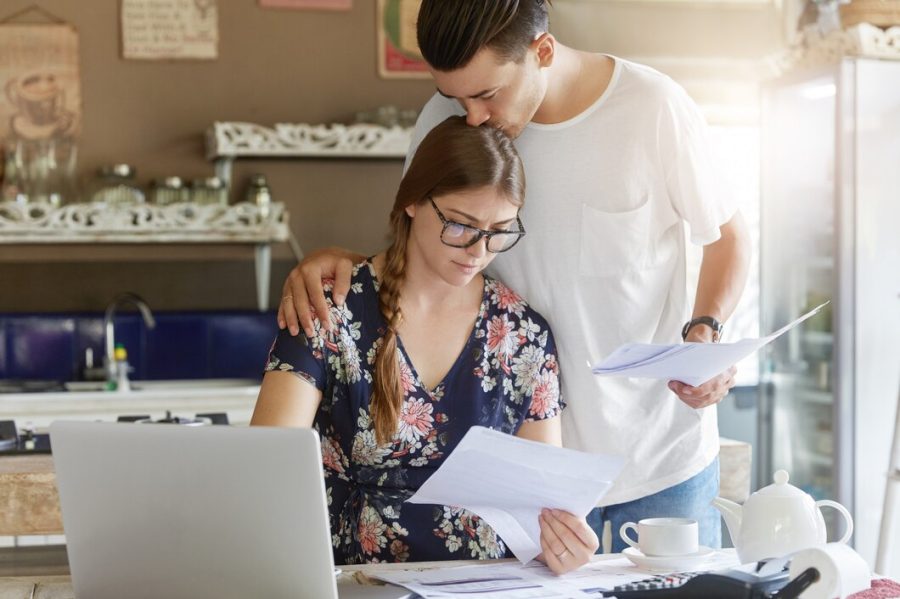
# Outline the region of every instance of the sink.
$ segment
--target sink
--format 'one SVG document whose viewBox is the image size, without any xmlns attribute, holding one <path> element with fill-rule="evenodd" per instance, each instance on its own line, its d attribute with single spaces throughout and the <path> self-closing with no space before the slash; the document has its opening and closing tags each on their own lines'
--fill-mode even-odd
<svg viewBox="0 0 900 599">
<path fill-rule="evenodd" d="M 251 379 L 223 378 L 221 379 L 194 379 L 152 380 L 131 380 L 131 387 L 133 391 L 158 391 L 204 389 L 214 389 L 259 386 L 259 380 Z M 64 383 L 66 391 L 79 392 L 96 392 L 106 390 L 106 381 L 76 381 Z"/>
</svg>

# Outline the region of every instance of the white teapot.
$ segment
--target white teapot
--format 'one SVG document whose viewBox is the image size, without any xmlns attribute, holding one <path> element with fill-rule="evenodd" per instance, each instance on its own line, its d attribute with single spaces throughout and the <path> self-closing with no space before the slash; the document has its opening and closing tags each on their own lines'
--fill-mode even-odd
<svg viewBox="0 0 900 599">
<path fill-rule="evenodd" d="M 848 510 L 842 504 L 828 500 L 815 501 L 811 496 L 792 485 L 788 484 L 789 476 L 786 471 L 780 470 L 774 473 L 774 483 L 755 492 L 741 505 L 720 497 L 713 500 L 712 504 L 721 512 L 738 553 L 741 563 L 755 562 L 765 558 L 780 557 L 801 549 L 826 544 L 826 526 L 819 508 L 823 506 L 834 508 L 840 512 L 845 520 L 846 530 L 839 543 L 847 543 L 853 531 L 853 520 Z"/>
</svg>

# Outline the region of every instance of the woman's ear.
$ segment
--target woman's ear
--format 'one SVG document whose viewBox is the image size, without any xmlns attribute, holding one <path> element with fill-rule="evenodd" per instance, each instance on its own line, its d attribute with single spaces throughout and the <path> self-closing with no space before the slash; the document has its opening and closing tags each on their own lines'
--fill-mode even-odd
<svg viewBox="0 0 900 599">
<path fill-rule="evenodd" d="M 417 204 L 414 203 L 409 205 L 404 209 L 407 214 L 410 218 L 414 218 L 416 210 Z"/>
</svg>

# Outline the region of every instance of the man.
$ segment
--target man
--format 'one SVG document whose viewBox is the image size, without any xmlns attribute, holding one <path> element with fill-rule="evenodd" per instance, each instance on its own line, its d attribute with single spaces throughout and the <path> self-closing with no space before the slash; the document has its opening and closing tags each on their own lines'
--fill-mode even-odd
<svg viewBox="0 0 900 599">
<path fill-rule="evenodd" d="M 585 363 L 603 358 L 624 342 L 670 343 L 682 338 L 694 342 L 716 342 L 743 289 L 749 261 L 749 238 L 741 215 L 716 186 L 704 118 L 682 88 L 653 69 L 606 55 L 586 53 L 562 45 L 548 31 L 547 5 L 543 0 L 424 0 L 418 19 L 418 42 L 439 90 L 419 116 L 411 153 L 428 130 L 451 114 L 465 114 L 470 125 L 496 126 L 514 138 L 526 170 L 527 194 L 523 217 L 528 236 L 516 249 L 495 260 L 494 274 L 518 291 L 549 320 L 558 341 L 564 395 L 569 407 L 563 414 L 563 444 L 574 449 L 625 455 L 626 469 L 589 519 L 599 536 L 606 520 L 613 530 L 612 551 L 625 547 L 618 534 L 621 523 L 657 516 L 686 516 L 699 520 L 702 546 L 720 546 L 719 516 L 708 504 L 718 491 L 718 433 L 715 406 L 734 384 L 734 367 L 699 387 L 650 380 L 594 377 Z M 314 253 L 289 275 L 279 313 L 279 325 L 297 331 L 297 320 L 311 332 L 310 296 L 315 310 L 324 314 L 320 278 L 335 275 L 335 300 L 346 294 L 350 266 L 359 257 L 342 249 Z M 703 258 L 691 316 L 687 291 L 684 222 L 692 242 L 703 246 Z"/>
</svg>

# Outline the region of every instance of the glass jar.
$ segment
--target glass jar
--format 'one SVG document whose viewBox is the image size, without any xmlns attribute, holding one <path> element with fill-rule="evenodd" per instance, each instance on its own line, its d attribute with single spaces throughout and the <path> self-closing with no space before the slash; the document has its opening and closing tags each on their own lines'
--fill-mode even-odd
<svg viewBox="0 0 900 599">
<path fill-rule="evenodd" d="M 213 176 L 206 178 L 193 180 L 191 186 L 191 200 L 198 204 L 209 204 L 228 205 L 228 191 L 223 181 L 218 177 Z"/>
<path fill-rule="evenodd" d="M 145 202 L 144 192 L 137 186 L 134 180 L 137 171 L 129 164 L 116 164 L 101 167 L 98 171 L 98 179 L 96 189 L 92 195 L 92 201 L 103 203 L 109 206 L 127 205 Z"/>
<path fill-rule="evenodd" d="M 265 175 L 257 173 L 251 176 L 245 198 L 246 201 L 257 206 L 259 219 L 261 221 L 266 221 L 269 217 L 271 210 L 272 197 L 270 188 Z"/>
<path fill-rule="evenodd" d="M 154 179 L 151 183 L 151 198 L 153 202 L 159 205 L 167 205 L 177 203 L 185 202 L 190 200 L 190 192 L 185 185 L 183 180 L 175 175 L 161 179 Z"/>
<path fill-rule="evenodd" d="M 72 201 L 76 195 L 74 177 L 77 154 L 77 147 L 73 139 L 64 137 L 44 139 L 14 139 L 9 141 L 4 149 L 5 159 L 3 181 L 2 199 L 10 199 L 22 203 L 47 203 L 56 208 L 66 201 Z"/>
</svg>

